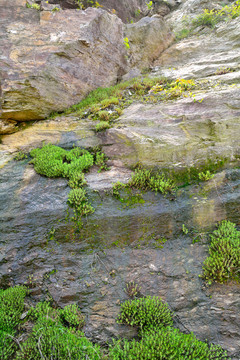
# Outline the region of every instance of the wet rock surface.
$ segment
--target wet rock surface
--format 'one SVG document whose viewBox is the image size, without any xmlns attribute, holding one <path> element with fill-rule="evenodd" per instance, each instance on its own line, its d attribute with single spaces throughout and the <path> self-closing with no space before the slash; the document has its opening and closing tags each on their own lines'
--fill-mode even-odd
<svg viewBox="0 0 240 360">
<path fill-rule="evenodd" d="M 26 283 L 30 288 L 33 302 L 50 298 L 57 307 L 76 302 L 86 316 L 85 334 L 93 340 L 105 344 L 114 337 L 123 336 L 130 339 L 137 335 L 135 329 L 115 324 L 121 302 L 127 299 L 126 284 L 132 280 L 141 287 L 140 295 L 158 295 L 168 302 L 175 315 L 175 325 L 185 332 L 193 331 L 199 339 L 219 344 L 226 349 L 234 360 L 240 360 L 240 286 L 235 283 L 207 285 L 201 278 L 203 260 L 208 256 L 209 233 L 220 220 L 227 219 L 240 226 L 240 206 L 239 131 L 240 110 L 239 105 L 239 73 L 237 69 L 239 54 L 239 25 L 237 19 L 225 24 L 220 24 L 212 34 L 208 31 L 197 38 L 186 39 L 166 50 L 155 63 L 156 67 L 150 76 L 163 75 L 174 80 L 179 77 L 199 79 L 205 84 L 194 92 L 195 98 L 191 97 L 156 103 L 134 102 L 114 124 L 112 128 L 102 133 L 94 132 L 95 122 L 87 119 L 80 119 L 72 115 L 37 122 L 14 134 L 2 136 L 0 148 L 0 286 L 4 288 L 13 285 Z M 50 179 L 36 174 L 28 159 L 18 162 L 12 159 L 19 150 L 26 152 L 35 147 L 40 146 L 45 142 L 51 142 L 68 149 L 75 145 L 87 148 L 101 146 L 109 157 L 109 171 L 98 173 L 95 167 L 86 176 L 88 197 L 97 211 L 85 219 L 81 230 L 76 232 L 75 225 L 67 217 L 68 208 L 67 200 L 70 189 L 65 179 Z M 175 195 L 163 195 L 147 192 L 139 195 L 122 192 L 122 202 L 112 196 L 112 183 L 119 181 L 126 183 L 132 174 L 129 167 L 139 162 L 152 168 L 171 167 L 177 169 L 187 166 L 196 166 L 208 159 L 227 158 L 225 166 L 209 181 L 180 188 Z M 221 75 L 215 75 L 216 70 L 223 65 L 227 67 L 233 66 L 236 71 Z M 183 223 L 190 232 L 184 236 L 182 229 Z M 194 2 L 189 0 L 182 4 L 190 6 Z"/>
<path fill-rule="evenodd" d="M 120 179 L 125 183 L 131 174 L 120 167 L 113 167 L 108 171 L 101 174 L 88 174 L 86 177 L 89 184 L 88 195 L 97 211 L 84 221 L 83 229 L 74 235 L 73 224 L 66 220 L 68 188 L 66 179 L 49 179 L 36 174 L 31 165 L 25 160 L 20 162 L 10 161 L 1 171 L 0 215 L 1 219 L 1 242 L 0 279 L 2 287 L 26 282 L 30 286 L 33 298 L 37 301 L 50 298 L 59 306 L 63 306 L 70 302 L 77 302 L 87 317 L 85 333 L 95 341 L 105 343 L 115 336 L 134 337 L 134 330 L 116 324 L 115 319 L 119 311 L 119 303 L 128 298 L 125 291 L 127 282 L 133 281 L 141 286 L 141 295 L 158 295 L 168 302 L 175 315 L 175 323 L 184 331 L 193 331 L 201 339 L 220 344 L 231 353 L 239 351 L 239 287 L 235 283 L 207 288 L 199 276 L 202 272 L 202 264 L 207 255 L 208 243 L 206 232 L 213 227 L 216 222 L 226 218 L 239 224 L 240 176 L 239 169 L 226 170 L 217 174 L 213 179 L 204 184 L 191 186 L 178 190 L 175 201 L 170 196 L 156 195 L 152 193 L 143 194 L 144 203 L 139 204 L 123 203 L 102 191 L 111 189 L 111 183 Z M 199 242 L 192 244 L 193 237 L 182 234 L 182 224 L 189 228 L 195 228 Z"/>
</svg>

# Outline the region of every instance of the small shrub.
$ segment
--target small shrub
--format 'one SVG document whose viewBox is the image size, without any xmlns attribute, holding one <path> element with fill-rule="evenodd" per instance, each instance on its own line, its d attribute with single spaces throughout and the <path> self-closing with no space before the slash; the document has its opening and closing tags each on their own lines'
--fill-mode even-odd
<svg viewBox="0 0 240 360">
<path fill-rule="evenodd" d="M 129 297 L 133 298 L 139 295 L 141 290 L 141 287 L 133 281 L 131 281 L 126 284 L 126 288 L 124 290 Z"/>
<path fill-rule="evenodd" d="M 110 128 L 111 127 L 110 124 L 106 121 L 102 121 L 100 122 L 95 126 L 95 130 L 98 132 L 106 130 Z"/>
<path fill-rule="evenodd" d="M 129 182 L 129 186 L 132 187 L 138 188 L 143 190 L 147 190 L 149 187 L 149 182 L 152 174 L 151 170 L 143 169 L 139 169 L 136 169 Z"/>
<path fill-rule="evenodd" d="M 78 188 L 80 189 L 72 189 L 69 194 L 68 201 L 69 205 L 74 208 L 75 208 L 79 216 L 84 216 L 90 214 L 94 212 L 94 208 L 87 202 L 86 193 L 82 188 Z"/>
<path fill-rule="evenodd" d="M 125 323 L 132 326 L 136 326 L 143 330 L 149 329 L 154 327 L 159 328 L 163 326 L 171 325 L 173 324 L 171 311 L 169 309 L 168 305 L 162 302 L 161 298 L 148 296 L 146 297 L 127 301 L 121 305 L 121 312 L 117 320 L 118 323 Z"/>
<path fill-rule="evenodd" d="M 186 38 L 190 35 L 191 31 L 191 29 L 184 28 L 179 31 L 180 32 L 175 33 L 175 38 L 178 42 L 179 41 L 183 39 Z"/>
<path fill-rule="evenodd" d="M 99 119 L 105 121 L 109 121 L 111 116 L 109 112 L 105 110 L 101 111 L 99 111 L 97 115 L 98 115 Z"/>
<path fill-rule="evenodd" d="M 214 176 L 214 174 L 211 174 L 209 170 L 208 170 L 204 173 L 205 172 L 200 172 L 199 175 L 198 174 L 200 180 L 203 181 L 207 181 L 213 178 Z"/>
<path fill-rule="evenodd" d="M 118 182 L 114 184 L 113 185 L 112 190 L 113 196 L 117 197 L 115 198 L 120 198 L 120 193 L 118 192 L 126 187 L 126 184 L 120 183 L 122 182 Z"/>
<path fill-rule="evenodd" d="M 16 161 L 20 161 L 28 158 L 27 154 L 23 153 L 25 152 L 20 151 L 15 155 L 14 160 Z"/>
<path fill-rule="evenodd" d="M 186 236 L 188 234 L 189 230 L 185 225 L 184 223 L 182 226 L 182 231 Z"/>
<path fill-rule="evenodd" d="M 124 42 L 126 49 L 126 50 L 130 49 L 129 39 L 126 37 L 124 38 Z"/>
<path fill-rule="evenodd" d="M 221 75 L 229 73 L 234 71 L 233 69 L 224 67 L 221 67 L 217 69 L 215 73 L 215 75 Z"/>
<path fill-rule="evenodd" d="M 83 186 L 87 184 L 83 173 L 76 171 L 72 171 L 71 174 L 70 179 L 68 183 L 69 187 L 74 188 L 78 188 Z"/>
<path fill-rule="evenodd" d="M 99 171 L 103 170 L 107 170 L 109 169 L 106 163 L 108 159 L 105 154 L 100 151 L 99 150 L 96 154 L 95 160 L 95 164 L 100 167 Z"/>
<path fill-rule="evenodd" d="M 42 318 L 48 318 L 55 322 L 58 322 L 60 319 L 59 311 L 56 309 L 52 308 L 50 303 L 45 301 L 43 302 L 41 302 L 37 303 L 35 308 L 33 307 L 30 309 L 29 316 L 31 320 L 35 322 Z"/>
<path fill-rule="evenodd" d="M 61 312 L 61 317 L 69 326 L 74 327 L 77 329 L 79 329 L 83 327 L 85 320 L 83 315 L 82 315 L 80 310 L 76 304 L 71 304 L 66 306 L 65 306 L 63 310 Z"/>
<path fill-rule="evenodd" d="M 81 216 L 94 212 L 93 207 L 88 203 L 85 195 L 85 191 L 81 189 L 86 183 L 83 172 L 88 170 L 94 163 L 94 156 L 87 151 L 77 147 L 69 151 L 65 150 L 60 147 L 51 144 L 47 144 L 40 148 L 32 150 L 30 154 L 33 158 L 31 162 L 34 166 L 35 171 L 40 174 L 49 177 L 65 177 L 69 179 L 69 185 L 72 189 L 69 194 L 68 202 L 70 206 L 76 209 L 78 215 Z"/>
<path fill-rule="evenodd" d="M 226 281 L 230 279 L 240 280 L 240 276 L 239 272 L 240 266 L 240 231 L 236 230 L 236 225 L 229 221 L 223 221 L 210 237 L 211 241 L 208 258 L 204 261 L 203 268 L 204 274 L 204 278 L 211 284 L 212 281 L 216 281 L 221 283 Z"/>
<path fill-rule="evenodd" d="M 35 9 L 39 11 L 40 9 L 40 5 L 35 3 L 32 4 L 26 3 L 26 7 L 29 8 Z"/>
<path fill-rule="evenodd" d="M 193 20 L 192 25 L 193 27 L 202 26 L 215 27 L 215 26 L 222 18 L 222 12 L 219 12 L 213 9 L 213 10 L 204 9 L 204 13 L 199 15 Z"/>
<path fill-rule="evenodd" d="M 117 108 L 115 109 L 119 117 L 120 116 L 121 116 L 123 112 L 124 111 L 120 108 Z"/>
</svg>

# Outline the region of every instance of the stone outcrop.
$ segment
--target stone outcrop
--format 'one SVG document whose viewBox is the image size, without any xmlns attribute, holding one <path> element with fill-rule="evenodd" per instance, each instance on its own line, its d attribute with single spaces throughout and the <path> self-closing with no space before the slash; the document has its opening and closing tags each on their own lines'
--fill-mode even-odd
<svg viewBox="0 0 240 360">
<path fill-rule="evenodd" d="M 174 38 L 172 33 L 169 28 L 165 23 L 163 19 L 159 16 L 145 17 L 136 23 L 130 24 L 125 25 L 125 35 L 129 41 L 129 47 L 128 51 L 129 63 L 131 67 L 145 68 L 150 66 L 160 55 L 173 41 Z"/>
<path fill-rule="evenodd" d="M 99 0 L 98 3 L 100 7 L 110 12 L 114 13 L 121 18 L 123 22 L 128 23 L 132 21 L 137 21 L 141 18 L 148 15 L 159 14 L 163 16 L 167 15 L 171 10 L 176 8 L 181 2 L 181 0 L 156 0 L 152 2 L 152 6 L 150 8 L 146 5 L 150 1 L 142 0 Z M 48 4 L 60 4 L 63 9 L 76 8 L 79 6 L 76 0 L 49 0 Z M 90 5 L 88 1 L 84 0 L 82 2 L 83 6 L 87 7 Z M 35 0 L 44 3 L 44 0 Z"/>
<path fill-rule="evenodd" d="M 0 52 L 1 72 L 1 87 L 2 119 L 7 120 L 26 121 L 46 118 L 53 111 L 61 111 L 78 102 L 90 91 L 100 86 L 107 86 L 115 83 L 125 71 L 126 64 L 125 55 L 125 47 L 123 41 L 122 23 L 120 19 L 100 9 L 89 8 L 85 11 L 69 10 L 52 12 L 46 11 L 40 12 L 34 9 L 24 8 L 25 2 L 20 0 L 6 4 L 1 4 L 1 18 L 0 31 L 2 40 Z"/>
</svg>

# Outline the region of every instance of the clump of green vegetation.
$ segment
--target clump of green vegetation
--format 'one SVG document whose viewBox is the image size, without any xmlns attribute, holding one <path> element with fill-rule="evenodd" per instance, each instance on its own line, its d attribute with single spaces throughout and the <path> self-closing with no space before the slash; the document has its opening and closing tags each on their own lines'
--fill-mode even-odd
<svg viewBox="0 0 240 360">
<path fill-rule="evenodd" d="M 9 360 L 15 352 L 17 348 L 16 346 L 16 342 L 13 341 L 16 332 L 16 328 L 20 322 L 20 318 L 22 313 L 24 309 L 24 300 L 27 293 L 27 289 L 23 286 L 17 286 L 19 287 L 11 288 L 4 290 L 0 289 L 0 358 L 3 360 Z"/>
<path fill-rule="evenodd" d="M 76 304 L 70 304 L 66 306 L 65 306 L 63 310 L 61 312 L 61 316 L 63 320 L 64 321 L 71 327 L 78 329 L 82 328 L 85 322 L 85 319 L 80 310 Z"/>
<path fill-rule="evenodd" d="M 139 295 L 140 295 L 141 288 L 138 284 L 133 281 L 131 281 L 126 284 L 126 288 L 124 290 L 129 297 L 133 298 L 138 296 Z"/>
<path fill-rule="evenodd" d="M 48 302 L 37 303 L 36 308 L 32 308 L 30 313 L 31 319 L 35 322 L 31 332 L 26 341 L 22 344 L 20 349 L 16 355 L 16 360 L 28 360 L 55 359 L 62 360 L 69 359 L 78 360 L 91 359 L 95 360 L 103 358 L 102 356 L 99 345 L 93 345 L 78 329 L 82 327 L 84 323 L 84 318 L 76 305 L 68 305 L 62 310 L 52 308 Z"/>
<path fill-rule="evenodd" d="M 222 283 L 228 280 L 233 280 L 240 281 L 239 267 L 240 269 L 240 231 L 236 230 L 236 225 L 229 221 L 223 221 L 210 237 L 211 241 L 208 258 L 205 260 L 203 265 L 204 277 L 210 285 L 212 281 L 216 281 Z"/>
<path fill-rule="evenodd" d="M 27 2 L 26 5 L 27 8 L 30 8 L 35 9 L 39 11 L 40 9 L 40 5 L 36 3 L 30 4 Z"/>
<path fill-rule="evenodd" d="M 144 333 L 140 341 L 133 340 L 129 341 L 125 340 L 115 341 L 110 348 L 109 357 L 112 360 L 127 360 L 132 359 L 145 360 L 152 359 L 150 360 L 169 359 L 194 360 L 200 359 L 209 360 L 215 359 L 222 360 L 230 360 L 227 356 L 226 352 L 222 350 L 220 346 L 212 345 L 209 347 L 207 343 L 199 341 L 193 334 L 185 334 L 176 329 L 170 327 L 162 328 L 157 328 Z"/>
<path fill-rule="evenodd" d="M 188 37 L 191 33 L 191 29 L 185 28 L 184 28 L 179 31 L 180 32 L 175 33 L 175 37 L 176 41 L 179 41 L 183 39 Z"/>
<path fill-rule="evenodd" d="M 162 169 L 162 171 L 165 175 L 165 176 L 171 178 L 169 179 L 174 179 L 175 183 L 180 187 L 195 183 L 199 183 L 199 181 L 205 181 L 204 179 L 200 179 L 199 176 L 200 173 L 207 174 L 207 176 L 214 176 L 214 174 L 218 171 L 222 170 L 226 164 L 228 160 L 227 158 L 219 158 L 217 159 L 208 159 L 203 163 L 196 164 L 195 166 L 187 167 L 180 168 L 176 170 L 174 169 Z"/>
<path fill-rule="evenodd" d="M 68 151 L 60 147 L 51 144 L 47 144 L 41 148 L 33 149 L 30 153 L 32 158 L 31 162 L 34 166 L 35 171 L 40 174 L 49 177 L 65 177 L 71 179 L 72 175 L 86 171 L 93 165 L 93 155 L 87 151 L 79 148 L 73 148 L 72 150 Z"/>
<path fill-rule="evenodd" d="M 167 79 L 161 78 L 156 78 L 142 77 L 132 79 L 107 88 L 99 88 L 90 92 L 88 96 L 79 103 L 72 106 L 63 113 L 65 114 L 74 113 L 84 118 L 91 118 L 95 120 L 97 114 L 99 117 L 99 112 L 106 111 L 108 114 L 108 119 L 113 120 L 122 114 L 122 109 L 130 105 L 134 98 L 135 99 L 141 100 L 143 96 L 147 96 L 149 102 L 149 95 L 148 93 L 151 88 L 158 83 L 166 84 L 168 83 Z M 105 109 L 111 110 L 111 114 L 107 110 Z"/>
<path fill-rule="evenodd" d="M 221 67 L 217 69 L 215 73 L 215 75 L 223 75 L 228 73 L 236 71 L 232 68 Z"/>
<path fill-rule="evenodd" d="M 77 188 L 79 189 L 72 189 L 69 194 L 68 198 L 68 202 L 71 207 L 75 207 L 73 208 L 76 209 L 77 215 L 82 216 L 80 217 L 85 216 L 94 212 L 94 208 L 88 203 L 86 195 L 86 191 L 81 188 Z"/>
<path fill-rule="evenodd" d="M 114 360 L 123 360 L 134 359 L 145 360 L 149 359 L 153 360 L 166 359 L 194 360 L 199 359 L 210 360 L 214 359 L 223 360 L 229 360 L 225 351 L 220 346 L 210 345 L 197 339 L 193 334 L 184 334 L 173 327 L 173 315 L 167 304 L 163 303 L 160 298 L 148 296 L 144 298 L 129 300 L 121 305 L 121 311 L 117 322 L 139 327 L 139 331 L 140 340 L 136 341 L 134 338 L 132 341 L 124 340 L 114 341 L 109 350 L 109 359 Z"/>
<path fill-rule="evenodd" d="M 212 10 L 204 9 L 204 12 L 196 17 L 192 22 L 192 26 L 195 28 L 199 26 L 206 26 L 214 28 L 216 24 L 222 20 L 223 13 L 221 12 L 223 11 L 217 11 L 213 9 Z"/>
<path fill-rule="evenodd" d="M 99 1 L 93 0 L 74 0 L 74 1 L 80 10 L 83 10 L 87 8 L 88 7 L 93 7 L 98 8 L 102 6 L 97 2 Z"/>
<path fill-rule="evenodd" d="M 2 360 L 32 360 L 53 359 L 64 360 L 68 359 L 77 360 L 84 360 L 88 359 L 95 360 L 105 359 L 114 360 L 126 360 L 133 359 L 146 360 L 173 359 L 194 360 L 199 359 L 210 360 L 214 359 L 223 360 L 229 360 L 225 352 L 218 346 L 208 344 L 200 341 L 192 334 L 184 334 L 173 327 L 173 315 L 168 306 L 158 297 L 146 297 L 127 301 L 121 305 L 121 311 L 117 322 L 139 327 L 139 340 L 128 341 L 124 340 L 113 341 L 108 350 L 103 352 L 99 346 L 90 342 L 80 330 L 84 324 L 84 317 L 76 304 L 69 304 L 62 309 L 54 308 L 47 302 L 41 302 L 30 308 L 25 316 L 21 316 L 24 310 L 24 300 L 27 294 L 27 290 L 23 285 L 5 290 L 0 290 L 0 355 Z M 140 289 L 134 282 L 130 282 L 127 288 L 136 296 Z M 32 324 L 27 335 L 25 324 Z"/>
<path fill-rule="evenodd" d="M 107 161 L 108 159 L 104 153 L 99 150 L 98 150 L 95 155 L 95 163 L 98 167 L 99 165 L 99 172 L 103 170 L 109 170 L 109 167 L 107 165 Z"/>
<path fill-rule="evenodd" d="M 112 98 L 102 100 L 101 103 L 100 102 L 102 108 L 106 108 L 111 106 L 112 105 L 118 105 L 119 103 L 119 99 L 116 97 L 110 97 Z"/>
<path fill-rule="evenodd" d="M 237 1 L 231 5 L 226 5 L 222 7 L 223 8 L 219 10 L 211 9 L 213 10 L 205 9 L 204 9 L 203 13 L 198 15 L 193 19 L 191 23 L 188 23 L 185 19 L 185 22 L 188 27 L 183 29 L 179 32 L 175 34 L 176 40 L 180 40 L 192 34 L 196 28 L 200 26 L 213 28 L 217 25 L 216 24 L 222 21 L 227 21 L 233 19 L 234 19 L 240 16 L 240 2 L 239 0 Z"/>
<path fill-rule="evenodd" d="M 113 183 L 112 192 L 114 197 L 119 198 L 120 198 L 120 194 L 119 191 L 120 191 L 126 187 L 126 184 L 120 183 L 122 182 L 118 182 L 114 184 Z"/>
<path fill-rule="evenodd" d="M 109 121 L 110 119 L 110 113 L 108 111 L 104 110 L 100 111 L 99 111 L 97 115 L 98 115 L 99 119 L 105 121 Z"/>
<path fill-rule="evenodd" d="M 150 93 L 154 93 L 155 94 L 160 93 L 162 100 L 171 100 L 177 98 L 181 96 L 188 97 L 189 95 L 190 94 L 185 92 L 195 88 L 197 84 L 192 80 L 178 79 L 175 81 L 173 81 L 169 83 L 165 84 L 158 83 L 150 89 Z M 192 95 L 191 92 L 190 95 Z"/>
<path fill-rule="evenodd" d="M 121 306 L 121 311 L 119 316 L 117 320 L 118 323 L 124 323 L 132 326 L 136 326 L 142 331 L 152 328 L 159 328 L 163 326 L 173 325 L 172 314 L 167 304 L 163 303 L 159 297 L 154 297 L 146 296 L 148 297 L 125 301 Z"/>
<path fill-rule="evenodd" d="M 20 161 L 28 158 L 27 154 L 21 151 L 20 151 L 15 155 L 14 160 L 16 161 Z"/>
<path fill-rule="evenodd" d="M 199 175 L 198 174 L 200 180 L 203 181 L 207 181 L 213 178 L 214 176 L 214 174 L 210 174 L 212 173 L 208 170 L 204 173 L 205 172 L 200 172 Z"/>
<path fill-rule="evenodd" d="M 154 174 L 152 170 L 138 168 L 132 176 L 128 184 L 131 187 L 133 187 L 144 190 L 150 190 L 164 194 L 170 193 L 175 191 L 176 190 L 176 186 L 175 182 L 171 179 L 166 178 L 164 174 L 158 173 Z"/>
<path fill-rule="evenodd" d="M 35 171 L 40 174 L 49 177 L 64 177 L 69 179 L 69 185 L 72 189 L 69 194 L 68 202 L 70 206 L 74 208 L 78 216 L 84 216 L 94 212 L 94 208 L 89 204 L 86 197 L 86 193 L 82 188 L 86 183 L 84 176 L 84 172 L 88 170 L 94 163 L 101 168 L 100 170 L 106 169 L 106 160 L 105 155 L 98 150 L 97 152 L 93 154 L 83 149 L 76 147 L 68 151 L 58 146 L 47 144 L 41 148 L 33 149 L 30 153 L 32 158 L 31 162 L 34 166 Z"/>
<path fill-rule="evenodd" d="M 111 127 L 110 124 L 106 121 L 102 121 L 100 122 L 95 126 L 95 130 L 98 132 L 100 132 L 110 128 Z"/>
<path fill-rule="evenodd" d="M 24 307 L 24 299 L 27 294 L 27 288 L 23 286 L 19 286 L 14 288 L 9 288 L 6 290 L 0 290 L 0 329 L 3 330 L 14 329 L 18 324 L 20 320 L 20 317 L 23 311 Z"/>
</svg>

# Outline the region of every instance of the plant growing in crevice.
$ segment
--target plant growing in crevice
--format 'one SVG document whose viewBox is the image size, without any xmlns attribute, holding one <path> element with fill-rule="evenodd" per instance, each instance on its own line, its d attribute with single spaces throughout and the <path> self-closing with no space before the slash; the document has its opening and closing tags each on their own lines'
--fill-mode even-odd
<svg viewBox="0 0 240 360">
<path fill-rule="evenodd" d="M 108 123 L 110 122 L 104 121 L 100 121 L 95 127 L 96 132 L 99 132 L 104 131 L 110 128 L 112 126 Z"/>
<path fill-rule="evenodd" d="M 80 310 L 76 304 L 68 304 L 70 305 L 66 305 L 62 311 L 61 309 L 61 315 L 60 315 L 63 321 L 67 323 L 70 327 L 75 327 L 73 328 L 79 329 L 83 327 L 85 322 L 85 319 Z"/>
<path fill-rule="evenodd" d="M 214 174 L 210 174 L 212 173 L 208 170 L 204 173 L 205 172 L 200 172 L 198 175 L 200 180 L 203 181 L 207 181 L 213 178 L 214 176 Z"/>
<path fill-rule="evenodd" d="M 75 209 L 78 216 L 83 217 L 81 216 L 85 216 L 94 212 L 94 208 L 88 203 L 86 195 L 86 191 L 81 188 L 76 188 L 78 189 L 72 189 L 69 194 L 68 199 L 68 201 L 69 205 Z"/>
<path fill-rule="evenodd" d="M 133 326 L 137 326 L 141 331 L 145 331 L 152 328 L 160 328 L 164 326 L 173 325 L 172 314 L 167 304 L 166 304 L 158 297 L 153 297 L 147 296 L 147 297 L 129 300 L 121 304 L 121 311 L 119 316 L 117 320 L 118 323 L 124 323 Z"/>
<path fill-rule="evenodd" d="M 138 284 L 133 281 L 129 281 L 131 282 L 126 283 L 126 288 L 124 290 L 129 297 L 132 298 L 136 297 L 140 295 L 141 288 Z"/>
<path fill-rule="evenodd" d="M 208 282 L 210 284 L 215 281 L 222 283 L 232 279 L 233 280 L 240 281 L 240 275 L 239 271 L 240 267 L 240 231 L 237 230 L 236 225 L 229 221 L 222 221 L 219 225 L 217 230 L 213 231 L 213 232 L 210 236 L 211 242 L 209 250 L 209 254 L 208 258 L 204 261 L 203 268 L 204 273 L 203 276 Z"/>
</svg>

